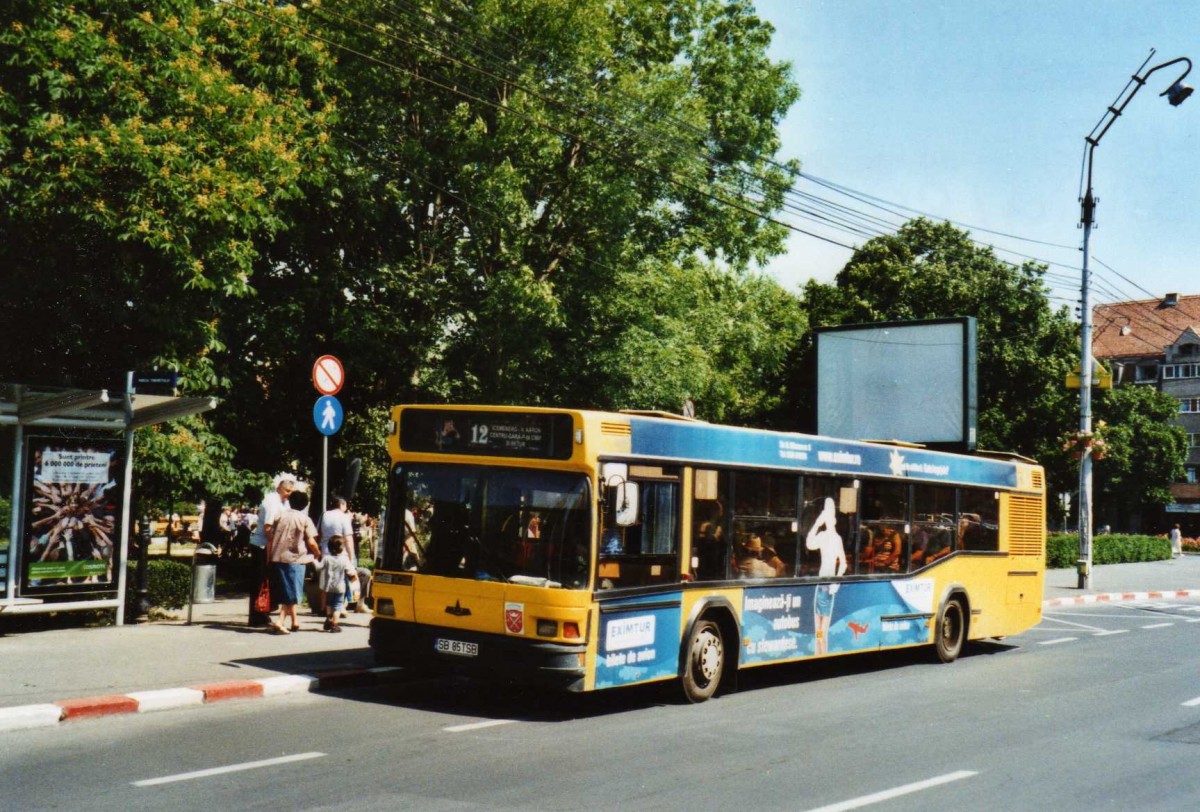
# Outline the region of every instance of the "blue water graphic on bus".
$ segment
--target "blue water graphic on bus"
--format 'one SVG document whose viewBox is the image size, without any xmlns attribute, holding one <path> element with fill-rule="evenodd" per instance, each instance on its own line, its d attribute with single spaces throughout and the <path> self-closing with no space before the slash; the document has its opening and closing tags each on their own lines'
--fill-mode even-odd
<svg viewBox="0 0 1200 812">
<path fill-rule="evenodd" d="M 881 581 L 752 588 L 745 589 L 743 599 L 741 663 L 752 664 L 929 642 L 928 616 L 932 615 L 933 579 L 910 579 L 900 581 Z"/>
<path fill-rule="evenodd" d="M 670 596 L 657 595 L 640 601 L 623 601 L 617 609 L 606 607 L 601 617 L 595 688 L 600 689 L 677 676 L 679 664 L 681 612 L 680 595 Z"/>
<path fill-rule="evenodd" d="M 867 444 L 807 435 L 759 431 L 703 424 L 673 423 L 631 417 L 631 450 L 633 454 L 666 459 L 695 461 L 701 463 L 755 465 L 850 474 L 871 474 L 900 477 L 915 477 L 935 481 L 998 487 L 1016 487 L 1016 467 L 1009 462 L 903 447 Z"/>
</svg>

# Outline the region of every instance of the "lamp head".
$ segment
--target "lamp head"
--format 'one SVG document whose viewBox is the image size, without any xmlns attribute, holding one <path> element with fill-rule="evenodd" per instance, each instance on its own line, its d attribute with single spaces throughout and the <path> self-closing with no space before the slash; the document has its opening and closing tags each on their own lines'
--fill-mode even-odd
<svg viewBox="0 0 1200 812">
<path fill-rule="evenodd" d="M 1161 95 L 1166 95 L 1171 106 L 1178 106 L 1194 92 L 1191 86 L 1183 84 L 1182 81 L 1177 81 L 1166 91 Z"/>
</svg>

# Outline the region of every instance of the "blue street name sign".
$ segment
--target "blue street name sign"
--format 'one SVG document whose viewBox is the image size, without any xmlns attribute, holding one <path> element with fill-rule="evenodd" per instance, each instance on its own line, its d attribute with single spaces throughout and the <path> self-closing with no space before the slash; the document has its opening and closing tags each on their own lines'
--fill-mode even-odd
<svg viewBox="0 0 1200 812">
<path fill-rule="evenodd" d="M 343 424 L 344 416 L 343 409 L 338 399 L 331 395 L 326 395 L 317 399 L 313 411 L 314 423 L 319 432 L 326 436 L 332 435 L 338 432 Z"/>
</svg>

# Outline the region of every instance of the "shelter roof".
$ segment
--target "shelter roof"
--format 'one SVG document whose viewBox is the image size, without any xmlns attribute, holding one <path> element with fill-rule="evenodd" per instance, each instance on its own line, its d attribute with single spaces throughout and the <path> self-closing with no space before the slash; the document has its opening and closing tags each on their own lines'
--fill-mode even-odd
<svg viewBox="0 0 1200 812">
<path fill-rule="evenodd" d="M 45 426 L 70 425 L 74 427 L 123 430 L 134 429 L 188 416 L 215 408 L 218 400 L 212 397 L 181 397 L 167 395 L 114 392 L 104 389 L 79 389 L 0 383 L 0 425 Z"/>
</svg>

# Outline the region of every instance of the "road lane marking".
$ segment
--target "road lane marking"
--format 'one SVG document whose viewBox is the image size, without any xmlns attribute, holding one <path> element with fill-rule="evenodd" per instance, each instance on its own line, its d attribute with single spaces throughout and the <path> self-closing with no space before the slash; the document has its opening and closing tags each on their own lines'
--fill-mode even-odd
<svg viewBox="0 0 1200 812">
<path fill-rule="evenodd" d="M 1183 701 L 1182 706 L 1187 707 L 1191 707 L 1200 706 L 1200 697 L 1198 697 L 1184 702 Z"/>
<path fill-rule="evenodd" d="M 146 787 L 219 775 L 273 766 L 324 757 L 326 753 L 316 752 L 307 752 L 298 754 L 201 770 L 139 781 L 131 782 L 134 787 Z"/>
<path fill-rule="evenodd" d="M 1122 629 L 1120 630 L 1111 630 L 1105 631 L 1097 632 L 1092 636 L 1108 636 L 1122 634 L 1130 632 L 1128 629 Z"/>
<path fill-rule="evenodd" d="M 1098 627 L 1086 624 L 1070 621 L 1057 617 L 1049 617 L 1045 619 L 1058 623 L 1075 627 L 1082 629 L 1099 632 L 1104 631 L 1103 627 Z"/>
<path fill-rule="evenodd" d="M 872 794 L 809 810 L 807 812 L 844 812 L 903 796 L 974 776 L 978 772 L 962 770 L 922 781 L 909 784 Z"/>
<path fill-rule="evenodd" d="M 1046 619 L 1062 622 L 1060 615 L 1073 616 L 1078 616 L 1105 619 L 1145 619 L 1147 615 L 1143 612 L 1132 614 L 1106 613 L 1099 612 L 1077 612 L 1073 613 L 1046 613 Z"/>
<path fill-rule="evenodd" d="M 1040 641 L 1038 645 L 1048 646 L 1075 641 L 1079 638 L 1075 637 L 1067 637 L 1065 638 L 1060 638 L 1044 641 Z"/>
<path fill-rule="evenodd" d="M 463 732 L 473 730 L 514 723 L 518 720 L 502 719 L 491 720 L 442 728 L 444 732 Z"/>
<path fill-rule="evenodd" d="M 1165 623 L 1160 623 L 1145 625 L 1141 626 L 1142 629 L 1154 629 L 1167 627 L 1175 625 L 1173 622 L 1163 622 Z"/>
</svg>

